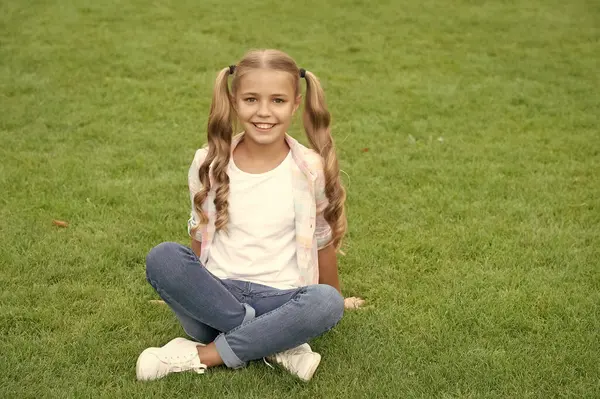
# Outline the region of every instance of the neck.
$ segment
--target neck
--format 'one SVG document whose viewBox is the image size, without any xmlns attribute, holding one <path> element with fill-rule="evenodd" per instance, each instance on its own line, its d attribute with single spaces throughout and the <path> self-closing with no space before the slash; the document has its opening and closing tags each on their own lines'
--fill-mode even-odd
<svg viewBox="0 0 600 399">
<path fill-rule="evenodd" d="M 289 152 L 289 148 L 286 141 L 283 137 L 275 142 L 267 145 L 260 145 L 245 136 L 235 149 L 233 155 L 234 162 L 238 168 L 245 172 L 257 174 L 264 173 L 273 169 L 283 161 Z"/>
<path fill-rule="evenodd" d="M 275 142 L 267 145 L 262 145 L 244 137 L 237 147 L 241 147 L 248 158 L 255 161 L 263 162 L 276 161 L 287 155 L 289 151 L 289 147 L 284 137 L 283 137 Z"/>
</svg>

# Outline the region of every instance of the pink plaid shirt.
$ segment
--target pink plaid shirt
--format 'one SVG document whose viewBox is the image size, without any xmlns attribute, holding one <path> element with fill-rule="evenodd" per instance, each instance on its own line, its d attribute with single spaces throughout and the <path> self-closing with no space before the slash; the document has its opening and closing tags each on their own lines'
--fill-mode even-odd
<svg viewBox="0 0 600 399">
<path fill-rule="evenodd" d="M 299 287 L 318 283 L 319 276 L 318 259 L 318 251 L 331 243 L 332 237 L 331 229 L 323 216 L 323 211 L 329 203 L 325 194 L 325 183 L 323 171 L 323 158 L 313 150 L 307 148 L 287 134 L 285 139 L 291 150 L 294 161 L 293 172 L 293 182 L 296 236 L 296 252 L 300 278 L 295 285 Z M 211 189 L 202 207 L 209 219 L 207 224 L 199 224 L 200 218 L 193 206 L 193 199 L 195 195 L 202 187 L 198 174 L 199 169 L 205 158 L 208 151 L 206 147 L 196 151 L 195 156 L 188 173 L 188 180 L 192 209 L 188 225 L 188 232 L 193 239 L 201 242 L 201 250 L 200 261 L 205 265 L 209 257 L 211 247 L 215 234 L 216 209 L 214 204 L 215 192 L 215 186 L 212 176 L 212 164 L 210 173 Z M 232 139 L 232 153 L 243 137 L 243 132 Z M 195 233 L 191 230 L 196 227 Z"/>
</svg>

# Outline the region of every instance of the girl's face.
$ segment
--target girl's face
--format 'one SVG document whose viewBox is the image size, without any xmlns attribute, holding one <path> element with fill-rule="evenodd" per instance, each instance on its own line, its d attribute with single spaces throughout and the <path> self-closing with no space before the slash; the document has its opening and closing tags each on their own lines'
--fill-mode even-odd
<svg viewBox="0 0 600 399">
<path fill-rule="evenodd" d="M 293 115 L 300 104 L 301 96 L 297 96 L 293 83 L 293 78 L 288 72 L 265 69 L 252 69 L 242 76 L 237 88 L 235 96 L 235 106 L 238 117 L 245 131 L 245 139 L 249 139 L 259 145 L 269 145 L 277 142 L 282 139 L 291 123 Z"/>
</svg>

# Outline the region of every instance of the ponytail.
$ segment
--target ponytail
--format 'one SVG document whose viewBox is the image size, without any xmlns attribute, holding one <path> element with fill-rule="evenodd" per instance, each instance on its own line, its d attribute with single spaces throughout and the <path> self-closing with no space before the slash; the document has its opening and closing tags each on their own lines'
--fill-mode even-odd
<svg viewBox="0 0 600 399">
<path fill-rule="evenodd" d="M 217 215 L 215 225 L 216 230 L 225 229 L 228 221 L 228 210 L 229 178 L 226 172 L 230 159 L 230 151 L 233 132 L 232 123 L 234 115 L 232 104 L 232 98 L 228 86 L 228 76 L 234 73 L 235 68 L 227 67 L 220 71 L 216 79 L 211 104 L 207 130 L 208 144 L 208 154 L 199 169 L 199 176 L 202 188 L 194 197 L 194 207 L 201 219 L 202 224 L 208 223 L 208 217 L 202 209 L 202 205 L 206 199 L 211 188 L 209 173 L 212 164 L 213 179 L 216 186 L 215 205 Z"/>
<path fill-rule="evenodd" d="M 304 127 L 310 145 L 324 160 L 323 170 L 325 179 L 325 193 L 328 200 L 328 204 L 323 213 L 325 219 L 329 224 L 332 230 L 334 248 L 339 250 L 341 246 L 343 237 L 347 229 L 347 223 L 344 206 L 346 198 L 346 192 L 341 183 L 339 165 L 330 128 L 331 117 L 326 105 L 324 92 L 318 79 L 315 75 L 308 71 L 301 69 L 300 73 L 305 79 L 307 85 L 303 118 Z"/>
</svg>

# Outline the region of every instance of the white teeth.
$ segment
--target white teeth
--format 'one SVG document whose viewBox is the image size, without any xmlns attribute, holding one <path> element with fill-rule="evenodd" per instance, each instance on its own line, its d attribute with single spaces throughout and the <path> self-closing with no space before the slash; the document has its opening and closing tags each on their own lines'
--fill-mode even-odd
<svg viewBox="0 0 600 399">
<path fill-rule="evenodd" d="M 255 124 L 255 126 L 261 129 L 269 129 L 273 127 L 275 125 L 271 124 Z"/>
</svg>

